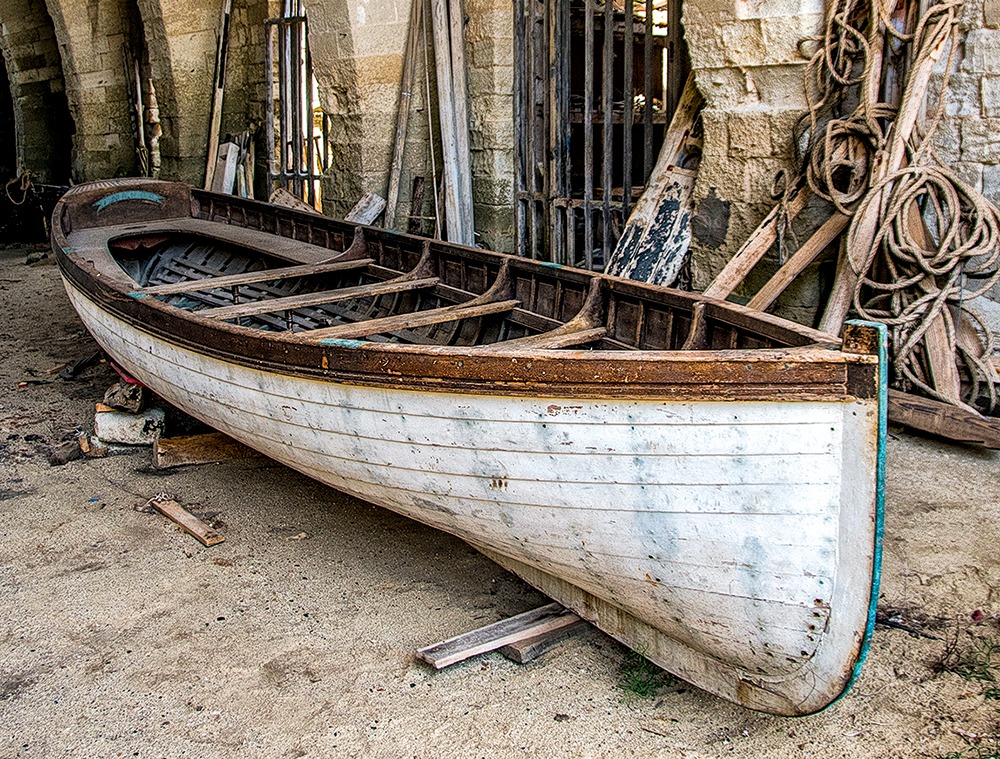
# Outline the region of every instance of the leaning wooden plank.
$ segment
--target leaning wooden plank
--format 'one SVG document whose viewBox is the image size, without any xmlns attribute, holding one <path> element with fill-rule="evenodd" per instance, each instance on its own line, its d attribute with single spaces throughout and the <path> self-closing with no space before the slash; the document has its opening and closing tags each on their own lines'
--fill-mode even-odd
<svg viewBox="0 0 1000 759">
<path fill-rule="evenodd" d="M 480 654 L 489 652 L 520 640 L 537 636 L 543 633 L 568 627 L 579 622 L 580 618 L 556 602 L 417 650 L 417 655 L 437 670 Z"/>
<path fill-rule="evenodd" d="M 368 192 L 361 198 L 349 212 L 345 215 L 344 220 L 351 223 L 369 225 L 374 222 L 386 207 L 386 200 L 374 192 Z"/>
<path fill-rule="evenodd" d="M 939 394 L 954 403 L 961 404 L 961 380 L 959 375 L 953 339 L 950 335 L 944 311 L 940 310 L 935 314 L 923 336 L 924 347 L 931 381 L 934 388 Z M 908 207 L 905 220 L 911 237 L 916 244 L 925 250 L 934 250 L 936 246 L 917 205 L 912 202 Z M 927 293 L 932 289 L 925 277 L 918 284 L 921 291 Z"/>
<path fill-rule="evenodd" d="M 655 167 L 644 192 L 630 215 L 624 231 L 608 261 L 606 274 L 664 285 L 672 285 L 683 267 L 691 239 L 690 222 L 691 198 L 697 173 L 678 168 L 681 152 L 690 136 L 704 101 L 697 89 L 692 73 L 688 79 L 669 127 Z"/>
<path fill-rule="evenodd" d="M 212 546 L 224 541 L 225 537 L 217 532 L 207 524 L 190 513 L 176 500 L 168 499 L 152 498 L 147 504 L 177 524 L 186 532 L 194 537 L 205 546 Z"/>
<path fill-rule="evenodd" d="M 206 169 L 204 189 L 208 190 L 213 187 L 219 143 L 219 134 L 222 117 L 222 107 L 225 85 L 226 64 L 229 40 L 230 22 L 233 0 L 223 0 L 222 7 L 213 81 L 213 96 L 210 113 L 210 119 L 206 157 Z"/>
<path fill-rule="evenodd" d="M 888 394 L 889 404 L 889 421 L 953 441 L 976 444 L 993 449 L 1000 449 L 1000 421 L 982 416 L 952 404 L 913 395 L 890 389 Z"/>
<path fill-rule="evenodd" d="M 218 193 L 233 194 L 239 157 L 239 148 L 234 142 L 227 142 L 219 146 L 217 150 L 217 160 L 211 190 Z"/>
<path fill-rule="evenodd" d="M 347 271 L 365 268 L 375 262 L 370 257 L 346 261 L 335 261 L 327 263 L 311 264 L 273 269 L 268 269 L 240 274 L 211 277 L 143 288 L 137 292 L 143 295 L 169 295 L 287 279 L 292 278 Z"/>
<path fill-rule="evenodd" d="M 843 232 L 849 221 L 849 217 L 837 211 L 798 249 L 747 304 L 751 309 L 766 310 L 804 269 L 809 265 Z"/>
<path fill-rule="evenodd" d="M 722 299 L 727 298 L 737 286 L 741 283 L 777 240 L 783 213 L 782 205 L 774 208 L 751 235 L 704 292 L 706 296 Z M 794 192 L 787 205 L 787 215 L 792 218 L 798 215 L 812 197 L 812 191 L 806 186 Z"/>
<path fill-rule="evenodd" d="M 670 167 L 651 181 L 630 218 L 626 230 L 611 256 L 607 269 L 608 274 L 670 287 L 675 282 L 684 264 L 691 240 L 691 198 L 698 173 Z"/>
<path fill-rule="evenodd" d="M 568 637 L 583 631 L 589 627 L 588 623 L 581 619 L 576 622 L 565 627 L 553 630 L 503 646 L 499 651 L 505 657 L 520 664 L 524 664 L 532 661 L 550 650 Z"/>
<path fill-rule="evenodd" d="M 411 9 L 403 61 L 403 68 L 398 99 L 396 129 L 393 145 L 393 157 L 390 168 L 384 223 L 384 227 L 388 229 L 395 228 L 395 220 L 399 194 L 399 188 L 406 143 L 409 111 L 412 94 L 414 64 L 418 51 L 423 5 L 423 0 L 411 0 Z"/>
<path fill-rule="evenodd" d="M 299 198 L 287 190 L 279 187 L 274 190 L 268 198 L 268 202 L 277 205 L 307 212 L 318 215 L 323 215 L 312 206 Z"/>
<path fill-rule="evenodd" d="M 212 463 L 237 459 L 258 458 L 261 454 L 222 433 L 216 432 L 204 434 L 157 439 L 153 446 L 152 465 L 159 470 L 181 466 Z"/>
<path fill-rule="evenodd" d="M 858 277 L 859 259 L 867 256 L 884 221 L 882 214 L 894 186 L 887 179 L 904 165 L 907 150 L 913 130 L 922 111 L 929 81 L 934 68 L 950 40 L 950 34 L 943 34 L 936 45 L 912 70 L 905 86 L 903 100 L 890 133 L 888 155 L 876 165 L 870 183 L 876 194 L 865 198 L 861 210 L 855 215 L 850 233 L 846 260 L 838 267 L 832 295 L 821 320 L 820 329 L 838 335 L 848 313 Z"/>
<path fill-rule="evenodd" d="M 258 314 L 270 313 L 317 305 L 335 303 L 358 298 L 369 297 L 404 292 L 433 287 L 441 281 L 438 277 L 419 279 L 400 279 L 357 286 L 261 300 L 229 306 L 206 309 L 199 311 L 199 315 L 215 319 L 229 319 Z"/>
<path fill-rule="evenodd" d="M 293 339 L 311 342 L 319 340 L 352 339 L 389 332 L 400 329 L 409 329 L 510 311 L 520 305 L 520 301 L 512 299 L 500 301 L 471 304 L 461 304 L 383 317 L 355 323 L 345 324 L 293 334 Z"/>
</svg>

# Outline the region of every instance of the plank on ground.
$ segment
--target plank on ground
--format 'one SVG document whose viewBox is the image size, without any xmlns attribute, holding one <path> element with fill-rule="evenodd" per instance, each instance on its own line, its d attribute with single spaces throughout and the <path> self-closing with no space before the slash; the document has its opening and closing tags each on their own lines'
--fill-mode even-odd
<svg viewBox="0 0 1000 759">
<path fill-rule="evenodd" d="M 215 545 L 224 541 L 225 537 L 216 531 L 207 524 L 189 512 L 175 500 L 171 499 L 160 500 L 155 498 L 148 502 L 151 507 L 168 518 L 207 547 Z"/>
<path fill-rule="evenodd" d="M 552 603 L 423 648 L 417 651 L 417 656 L 435 668 L 440 669 L 480 654 L 486 653 L 523 640 L 537 637 L 545 633 L 569 627 L 581 619 L 558 603 Z"/>
<path fill-rule="evenodd" d="M 582 619 L 570 625 L 506 645 L 499 649 L 500 653 L 507 658 L 519 664 L 525 664 L 548 652 L 565 639 L 586 630 L 590 625 Z"/>
<path fill-rule="evenodd" d="M 154 444 L 152 461 L 154 468 L 164 469 L 187 465 L 216 463 L 229 460 L 255 458 L 262 455 L 222 433 L 216 432 L 203 434 L 168 438 L 158 438 Z"/>
</svg>

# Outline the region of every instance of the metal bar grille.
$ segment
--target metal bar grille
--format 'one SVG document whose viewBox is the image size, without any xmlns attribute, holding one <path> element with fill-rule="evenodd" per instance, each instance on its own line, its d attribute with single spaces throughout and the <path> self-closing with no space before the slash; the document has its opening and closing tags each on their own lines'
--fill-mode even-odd
<svg viewBox="0 0 1000 759">
<path fill-rule="evenodd" d="M 680 31 L 679 0 L 515 0 L 515 117 L 517 253 L 534 258 L 601 269 L 615 245 L 626 218 L 648 179 L 688 68 Z"/>
<path fill-rule="evenodd" d="M 271 157 L 268 162 L 268 191 L 282 187 L 315 207 L 321 208 L 320 180 L 330 164 L 330 117 L 319 109 L 317 86 L 312 70 L 312 61 L 308 46 L 308 27 L 301 0 L 285 0 L 283 17 L 270 19 L 265 22 L 267 43 L 265 61 L 267 72 L 267 96 L 271 111 L 265 128 Z"/>
</svg>

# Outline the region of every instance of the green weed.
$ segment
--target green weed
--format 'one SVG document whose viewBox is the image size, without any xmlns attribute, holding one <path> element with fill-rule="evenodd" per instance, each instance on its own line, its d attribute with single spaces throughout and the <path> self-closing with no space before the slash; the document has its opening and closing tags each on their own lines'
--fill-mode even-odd
<svg viewBox="0 0 1000 759">
<path fill-rule="evenodd" d="M 661 688 L 674 684 L 678 681 L 672 676 L 647 659 L 642 651 L 628 651 L 621 665 L 619 673 L 619 686 L 625 693 L 626 701 L 634 701 L 653 699 Z"/>
<path fill-rule="evenodd" d="M 987 639 L 975 639 L 965 644 L 960 643 L 957 630 L 954 637 L 950 638 L 946 644 L 945 650 L 935 667 L 936 671 L 953 673 L 970 682 L 993 683 L 1000 681 L 1000 643 Z M 996 698 L 1000 693 L 1000 688 L 990 686 L 983 694 L 988 698 Z"/>
</svg>

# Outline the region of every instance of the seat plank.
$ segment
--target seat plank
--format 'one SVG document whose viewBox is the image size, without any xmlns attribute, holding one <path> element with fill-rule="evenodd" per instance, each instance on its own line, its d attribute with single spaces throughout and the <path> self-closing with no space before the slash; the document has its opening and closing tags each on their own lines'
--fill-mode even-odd
<svg viewBox="0 0 1000 759">
<path fill-rule="evenodd" d="M 359 298 L 389 294 L 433 287 L 441 281 L 436 276 L 422 279 L 399 279 L 363 285 L 261 300 L 240 304 L 197 311 L 199 316 L 215 319 L 225 319 L 290 310 L 303 307 L 332 303 Z"/>
<path fill-rule="evenodd" d="M 517 299 L 487 302 L 460 304 L 422 311 L 387 316 L 356 323 L 333 326 L 294 334 L 292 338 L 308 342 L 338 339 L 354 339 L 376 334 L 386 333 L 398 329 L 409 329 L 463 319 L 474 318 L 513 310 L 521 303 Z"/>
</svg>

